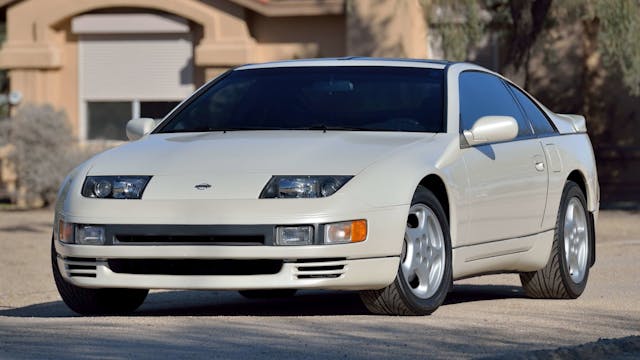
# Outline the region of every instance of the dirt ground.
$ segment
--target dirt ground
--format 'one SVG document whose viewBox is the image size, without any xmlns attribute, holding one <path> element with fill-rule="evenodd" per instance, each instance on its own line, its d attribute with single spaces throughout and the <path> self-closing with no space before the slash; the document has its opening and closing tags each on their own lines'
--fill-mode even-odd
<svg viewBox="0 0 640 360">
<path fill-rule="evenodd" d="M 391 317 L 368 315 L 354 292 L 304 291 L 294 298 L 279 300 L 246 300 L 234 292 L 180 291 L 154 291 L 135 315 L 124 317 L 79 317 L 66 308 L 57 294 L 51 273 L 49 259 L 52 213 L 48 210 L 22 212 L 0 211 L 0 358 L 98 358 L 102 359 L 139 358 L 303 358 L 308 359 L 345 358 L 502 358 L 539 359 L 608 358 L 625 359 L 640 358 L 640 212 L 602 211 L 598 225 L 597 262 L 592 269 L 586 292 L 577 300 L 535 300 L 524 297 L 517 275 L 493 275 L 459 281 L 443 306 L 430 317 Z"/>
</svg>

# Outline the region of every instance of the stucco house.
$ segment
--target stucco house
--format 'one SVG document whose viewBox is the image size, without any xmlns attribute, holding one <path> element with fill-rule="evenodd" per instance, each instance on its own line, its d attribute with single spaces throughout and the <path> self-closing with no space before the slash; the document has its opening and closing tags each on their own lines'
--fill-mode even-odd
<svg viewBox="0 0 640 360">
<path fill-rule="evenodd" d="M 337 57 L 350 55 L 427 57 L 426 27 L 418 0 L 162 0 L 0 0 L 0 8 L 6 19 L 6 40 L 0 50 L 0 68 L 8 70 L 11 91 L 22 94 L 21 103 L 48 103 L 67 112 L 75 135 L 83 142 L 98 139 L 124 140 L 124 123 L 134 117 L 161 117 L 178 102 L 208 80 L 232 67 L 247 63 L 310 57 Z"/>
</svg>

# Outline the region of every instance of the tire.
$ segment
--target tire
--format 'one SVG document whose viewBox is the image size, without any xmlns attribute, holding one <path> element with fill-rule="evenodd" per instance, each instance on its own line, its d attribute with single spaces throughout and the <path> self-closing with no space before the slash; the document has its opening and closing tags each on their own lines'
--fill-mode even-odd
<svg viewBox="0 0 640 360">
<path fill-rule="evenodd" d="M 407 222 L 400 263 L 395 280 L 387 287 L 377 290 L 360 291 L 360 296 L 367 309 L 374 314 L 397 315 L 428 315 L 435 311 L 444 301 L 452 282 L 451 251 L 451 245 L 448 222 L 442 206 L 433 193 L 423 186 L 418 186 L 412 200 Z M 432 230 L 429 237 L 426 228 Z"/>
<path fill-rule="evenodd" d="M 297 291 L 296 289 L 271 289 L 269 290 L 245 290 L 239 291 L 239 294 L 246 298 L 251 299 L 264 299 L 285 298 L 294 297 Z"/>
<path fill-rule="evenodd" d="M 122 315 L 130 313 L 134 311 L 144 302 L 149 290 L 145 289 L 93 289 L 78 287 L 66 281 L 62 276 L 58 267 L 56 250 L 52 238 L 51 252 L 51 256 L 53 275 L 57 289 L 63 301 L 70 309 L 79 314 L 84 315 Z"/>
<path fill-rule="evenodd" d="M 592 246 L 593 223 L 587 209 L 585 195 L 579 186 L 573 181 L 567 181 L 564 187 L 556 222 L 554 238 L 549 261 L 545 267 L 537 271 L 520 274 L 521 283 L 528 297 L 535 298 L 560 299 L 574 299 L 580 296 L 584 290 L 588 279 L 591 255 L 593 251 Z M 571 255 L 569 260 L 567 254 Z"/>
</svg>

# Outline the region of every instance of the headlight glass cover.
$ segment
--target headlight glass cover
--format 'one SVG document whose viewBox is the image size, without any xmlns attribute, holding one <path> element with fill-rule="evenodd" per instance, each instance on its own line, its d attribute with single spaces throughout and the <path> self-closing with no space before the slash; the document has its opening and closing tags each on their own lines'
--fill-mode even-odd
<svg viewBox="0 0 640 360">
<path fill-rule="evenodd" d="M 336 192 L 350 180 L 354 176 L 273 176 L 262 191 L 260 198 L 317 198 L 330 196 Z"/>
<path fill-rule="evenodd" d="M 82 195 L 86 197 L 95 198 L 130 199 L 140 199 L 151 177 L 152 176 L 88 176 L 85 180 L 82 190 Z"/>
</svg>

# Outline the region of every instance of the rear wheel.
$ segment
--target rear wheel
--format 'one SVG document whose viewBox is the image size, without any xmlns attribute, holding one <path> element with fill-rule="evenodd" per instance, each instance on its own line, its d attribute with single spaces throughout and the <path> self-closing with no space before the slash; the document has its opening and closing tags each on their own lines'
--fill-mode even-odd
<svg viewBox="0 0 640 360">
<path fill-rule="evenodd" d="M 82 315 L 115 315 L 131 313 L 139 307 L 144 301 L 148 293 L 147 289 L 89 289 L 76 286 L 66 281 L 62 276 L 59 269 L 57 261 L 57 255 L 54 245 L 52 241 L 51 250 L 51 257 L 53 274 L 56 286 L 61 297 L 64 302 L 71 310 Z"/>
<path fill-rule="evenodd" d="M 246 298 L 251 299 L 262 299 L 283 298 L 292 297 L 296 294 L 297 290 L 295 289 L 273 289 L 269 290 L 245 290 L 239 291 L 239 294 Z"/>
<path fill-rule="evenodd" d="M 529 272 L 520 274 L 521 281 L 527 295 L 534 298 L 572 299 L 579 297 L 585 289 L 589 273 L 589 261 L 592 249 L 590 249 L 592 229 L 593 225 L 586 209 L 586 198 L 580 187 L 574 181 L 568 181 L 565 185 L 557 218 L 554 239 L 550 259 L 545 267 L 535 272 Z"/>
<path fill-rule="evenodd" d="M 427 315 L 436 310 L 443 302 L 450 287 L 452 274 L 451 267 L 451 250 L 449 228 L 445 213 L 439 201 L 431 191 L 419 185 L 414 195 L 409 211 L 398 272 L 395 281 L 383 289 L 363 291 L 359 294 L 365 305 L 372 313 L 395 315 Z"/>
</svg>

